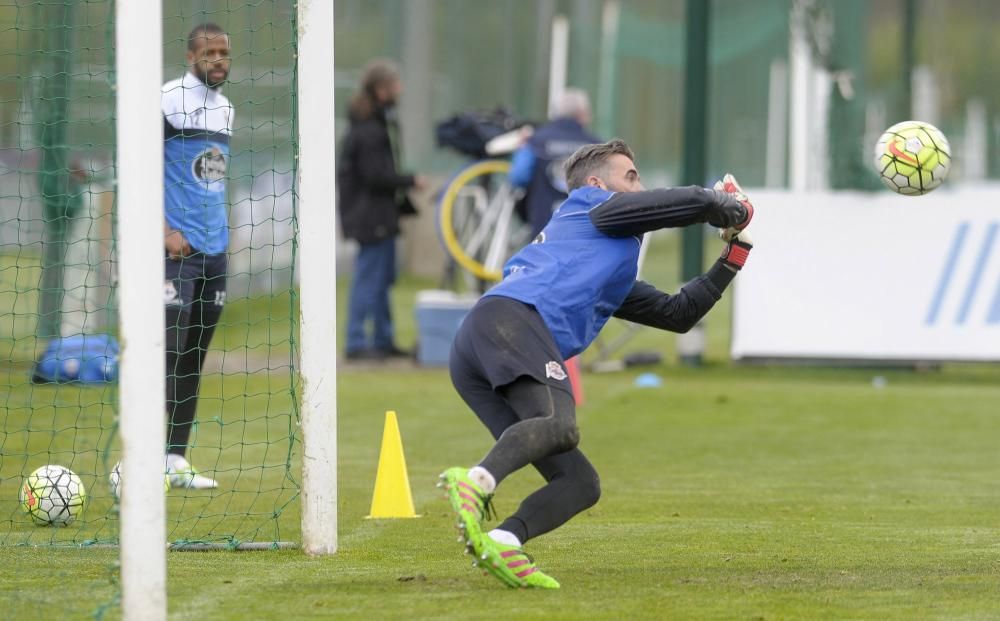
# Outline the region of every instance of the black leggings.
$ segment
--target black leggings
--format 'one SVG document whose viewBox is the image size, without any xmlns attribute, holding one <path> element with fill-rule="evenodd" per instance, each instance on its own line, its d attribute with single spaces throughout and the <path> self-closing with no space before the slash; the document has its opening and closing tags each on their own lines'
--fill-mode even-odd
<svg viewBox="0 0 1000 621">
<path fill-rule="evenodd" d="M 196 415 L 202 367 L 223 308 L 212 300 L 204 300 L 200 295 L 192 305 L 182 311 L 179 307 L 168 307 L 166 313 L 166 399 L 168 419 L 168 452 L 184 456 L 187 452 L 191 431 Z"/>
<path fill-rule="evenodd" d="M 498 484 L 511 473 L 529 464 L 533 465 L 548 483 L 526 498 L 515 513 L 497 527 L 513 533 L 523 542 L 557 528 L 578 513 L 596 504 L 600 496 L 599 475 L 577 446 L 579 438 L 575 415 L 575 404 L 570 394 L 525 376 L 495 390 L 485 378 L 467 375 L 455 380 L 456 389 L 498 441 L 480 464 L 494 476 Z"/>
</svg>

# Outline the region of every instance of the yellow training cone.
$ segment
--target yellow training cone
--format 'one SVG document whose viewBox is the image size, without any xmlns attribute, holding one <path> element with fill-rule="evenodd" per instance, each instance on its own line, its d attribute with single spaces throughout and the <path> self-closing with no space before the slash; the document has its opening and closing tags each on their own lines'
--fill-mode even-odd
<svg viewBox="0 0 1000 621">
<path fill-rule="evenodd" d="M 415 514 L 400 433 L 395 411 L 387 411 L 386 416 L 374 492 L 369 518 L 410 518 L 419 517 Z"/>
</svg>

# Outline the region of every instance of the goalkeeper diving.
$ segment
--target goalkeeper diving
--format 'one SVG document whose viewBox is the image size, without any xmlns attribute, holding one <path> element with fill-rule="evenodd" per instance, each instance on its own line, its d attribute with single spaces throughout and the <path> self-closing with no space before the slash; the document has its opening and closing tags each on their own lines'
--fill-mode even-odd
<svg viewBox="0 0 1000 621">
<path fill-rule="evenodd" d="M 569 194 L 534 241 L 506 262 L 503 281 L 485 293 L 464 320 L 454 340 L 450 357 L 450 374 L 456 390 L 497 441 L 476 466 L 450 468 L 440 475 L 466 544 L 479 566 L 510 587 L 559 588 L 557 580 L 542 572 L 523 548 L 526 542 L 555 529 L 597 502 L 601 494 L 598 473 L 577 446 L 580 438 L 574 400 L 564 361 L 585 351 L 611 316 L 673 332 L 687 332 L 711 309 L 746 262 L 753 244 L 745 231 L 755 211 L 734 177 L 728 174 L 712 190 L 695 186 L 645 190 L 628 144 L 618 140 L 581 147 L 564 163 Z M 642 235 L 657 229 L 704 225 L 717 226 L 726 245 L 718 261 L 671 296 L 636 278 Z M 530 463 L 547 483 L 523 500 L 515 513 L 487 532 L 483 525 L 500 482 Z"/>
</svg>

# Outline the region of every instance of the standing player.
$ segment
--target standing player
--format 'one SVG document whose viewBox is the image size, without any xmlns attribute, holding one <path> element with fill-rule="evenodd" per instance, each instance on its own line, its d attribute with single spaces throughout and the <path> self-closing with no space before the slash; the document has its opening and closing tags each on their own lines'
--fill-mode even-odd
<svg viewBox="0 0 1000 621">
<path fill-rule="evenodd" d="M 559 588 L 559 582 L 539 571 L 522 547 L 525 542 L 554 529 L 597 502 L 600 492 L 598 474 L 577 446 L 579 438 L 572 393 L 563 361 L 584 351 L 611 316 L 666 330 L 686 332 L 710 310 L 747 259 L 751 244 L 742 230 L 750 221 L 754 210 L 731 174 L 714 189 L 691 187 L 644 190 L 630 148 L 620 140 L 580 147 L 565 164 L 569 196 L 537 238 L 506 263 L 503 281 L 487 292 L 465 318 L 455 338 L 450 358 L 450 374 L 457 391 L 498 441 L 475 468 L 449 468 L 441 476 L 466 543 L 483 568 L 511 587 Z M 703 275 L 689 282 L 674 296 L 636 279 L 642 234 L 662 228 L 704 224 L 720 227 L 728 243 L 719 260 Z M 487 534 L 481 527 L 497 484 L 530 463 L 548 482 L 523 501 L 516 512 Z"/>
<path fill-rule="evenodd" d="M 171 486 L 200 489 L 217 488 L 217 481 L 199 473 L 186 459 L 192 425 L 195 419 L 202 365 L 225 302 L 226 288 L 228 232 L 226 181 L 234 114 L 233 107 L 219 89 L 227 79 L 231 62 L 229 35 L 216 24 L 206 23 L 195 27 L 189 34 L 186 57 L 189 70 L 180 78 L 166 83 L 162 89 L 162 109 L 164 117 L 165 249 L 166 367 L 166 402 L 168 418 L 166 469 Z"/>
</svg>

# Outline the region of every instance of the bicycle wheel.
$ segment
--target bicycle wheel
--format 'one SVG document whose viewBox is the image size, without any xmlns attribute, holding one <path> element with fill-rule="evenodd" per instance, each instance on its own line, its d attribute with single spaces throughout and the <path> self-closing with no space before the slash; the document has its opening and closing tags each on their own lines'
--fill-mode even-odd
<svg viewBox="0 0 1000 621">
<path fill-rule="evenodd" d="M 444 189 L 438 208 L 438 228 L 445 250 L 463 269 L 480 279 L 490 281 L 501 281 L 503 263 L 529 240 L 530 231 L 515 211 L 515 198 L 506 178 L 511 164 L 505 160 L 485 160 L 474 163 L 459 171 Z"/>
</svg>

